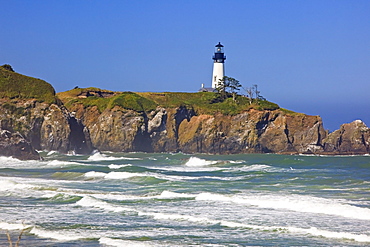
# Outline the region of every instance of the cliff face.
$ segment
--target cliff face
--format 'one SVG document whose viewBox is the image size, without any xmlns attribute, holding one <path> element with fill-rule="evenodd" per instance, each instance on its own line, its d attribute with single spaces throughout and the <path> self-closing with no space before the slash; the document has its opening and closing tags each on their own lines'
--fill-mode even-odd
<svg viewBox="0 0 370 247">
<path fill-rule="evenodd" d="M 81 122 L 69 114 L 69 112 L 62 106 L 55 104 L 42 103 L 35 100 L 14 100 L 0 103 L 0 129 L 8 131 L 21 136 L 30 144 L 33 149 L 44 150 L 56 150 L 63 153 L 73 152 L 80 153 L 91 153 L 93 149 L 91 143 L 88 130 L 83 126 Z"/>
<path fill-rule="evenodd" d="M 274 153 L 291 154 L 296 153 L 329 154 L 364 154 L 369 153 L 370 131 L 365 124 L 359 121 L 343 125 L 340 130 L 329 134 L 324 128 L 320 117 L 284 111 L 280 109 L 270 110 L 261 110 L 249 109 L 235 115 L 215 114 L 197 114 L 193 108 L 184 106 L 176 107 L 158 107 L 150 112 L 129 110 L 117 105 L 111 108 L 100 109 L 96 106 L 91 106 L 80 103 L 74 103 L 68 107 L 90 132 L 92 144 L 101 151 L 120 151 L 171 152 L 227 154 L 236 153 Z"/>
<path fill-rule="evenodd" d="M 309 116 L 301 114 L 295 116 L 287 115 L 280 110 L 268 111 L 261 111 L 252 110 L 235 116 L 225 116 L 221 115 L 213 116 L 209 116 L 203 115 L 194 117 L 188 122 L 181 122 L 179 138 L 180 149 L 195 152 L 205 152 L 209 150 L 213 153 L 248 153 L 252 152 L 265 153 L 292 153 L 315 152 L 322 149 L 321 145 L 322 137 L 325 137 L 327 133 L 323 130 L 321 118 L 316 116 Z"/>
<path fill-rule="evenodd" d="M 251 110 L 232 116 L 219 114 L 213 115 L 197 115 L 192 108 L 183 107 L 171 108 L 164 108 L 160 107 L 148 114 L 116 107 L 99 112 L 96 106 L 86 108 L 81 104 L 77 104 L 71 109 L 89 130 L 92 137 L 91 139 L 94 146 L 100 150 L 119 151 L 174 152 L 180 151 L 188 153 L 215 153 L 219 154 L 238 153 L 263 153 L 267 152 L 276 153 L 289 153 L 318 152 L 323 151 L 322 141 L 328 134 L 323 128 L 321 118 L 317 116 L 310 116 L 302 114 L 286 114 L 280 110 L 264 111 Z"/>
<path fill-rule="evenodd" d="M 0 155 L 11 156 L 22 159 L 36 159 L 40 158 L 35 149 L 42 150 L 55 150 L 64 153 L 72 152 L 81 153 L 91 153 L 93 149 L 90 139 L 88 129 L 83 126 L 81 122 L 72 115 L 69 112 L 55 96 L 55 92 L 52 86 L 44 81 L 37 79 L 21 75 L 6 67 L 0 65 L 0 94 L 2 97 L 0 100 L 0 127 L 1 135 L 0 142 L 1 150 Z"/>
</svg>

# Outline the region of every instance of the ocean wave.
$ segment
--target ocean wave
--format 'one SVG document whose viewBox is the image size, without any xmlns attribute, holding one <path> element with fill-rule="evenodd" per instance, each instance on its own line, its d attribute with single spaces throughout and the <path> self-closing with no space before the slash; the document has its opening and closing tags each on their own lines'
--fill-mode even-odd
<svg viewBox="0 0 370 247">
<path fill-rule="evenodd" d="M 222 171 L 227 169 L 229 168 L 215 167 L 199 167 L 193 166 L 195 167 L 184 166 L 179 166 L 162 167 L 156 166 L 158 167 L 146 167 L 150 169 L 151 169 L 167 171 L 184 172 L 205 172 Z"/>
<path fill-rule="evenodd" d="M 370 236 L 363 234 L 359 234 L 347 232 L 337 232 L 319 229 L 315 227 L 307 228 L 303 228 L 291 226 L 267 226 L 255 225 L 243 223 L 224 220 L 217 220 L 199 216 L 200 215 L 195 215 L 177 214 L 157 212 L 144 211 L 131 208 L 126 208 L 93 198 L 89 196 L 85 196 L 75 204 L 85 207 L 99 208 L 111 212 L 132 212 L 136 213 L 140 216 L 152 217 L 153 219 L 160 220 L 181 221 L 185 221 L 205 225 L 218 225 L 233 228 L 245 228 L 263 231 L 280 232 L 288 232 L 294 234 L 309 234 L 313 236 L 319 236 L 329 238 L 344 239 L 348 239 L 360 242 L 370 242 Z M 165 192 L 164 196 L 176 197 L 181 195 L 181 193 Z M 225 201 L 221 194 L 217 197 L 213 196 L 216 200 Z M 192 197 L 192 195 L 184 194 L 182 195 Z"/>
<path fill-rule="evenodd" d="M 166 191 L 162 191 L 160 194 L 154 195 L 144 195 L 140 196 L 134 195 L 112 194 L 113 193 L 101 194 L 90 194 L 94 197 L 100 199 L 113 200 L 120 201 L 143 200 L 164 199 L 173 199 L 190 198 L 194 199 L 195 197 L 194 195 L 183 193 L 179 193 L 168 191 L 164 190 Z"/>
<path fill-rule="evenodd" d="M 106 173 L 102 172 L 90 171 L 84 174 L 85 178 L 90 178 L 118 180 L 122 180 L 126 179 L 142 177 L 145 178 L 152 178 L 162 180 L 173 181 L 177 181 L 192 180 L 196 179 L 197 180 L 202 178 L 196 177 L 171 175 L 169 175 L 154 173 L 144 172 L 146 173 L 125 172 L 112 172 Z"/>
<path fill-rule="evenodd" d="M 264 208 L 285 209 L 298 212 L 313 213 L 332 215 L 362 220 L 370 220 L 370 209 L 353 206 L 345 203 L 333 200 L 309 196 L 291 195 L 284 196 L 266 195 L 260 195 L 258 196 L 254 195 L 242 196 L 238 195 L 228 196 L 219 194 L 207 193 L 200 193 L 195 198 L 196 200 L 209 201 L 229 202 L 239 204 L 244 204 L 256 206 Z"/>
<path fill-rule="evenodd" d="M 180 193 L 168 191 L 165 190 L 164 192 L 163 190 L 161 194 L 157 196 L 157 198 L 162 199 L 168 199 L 185 198 L 195 198 L 195 196 L 190 194 L 184 193 Z"/>
<path fill-rule="evenodd" d="M 319 229 L 315 227 L 307 228 L 290 227 L 268 226 L 262 226 L 247 224 L 240 223 L 227 221 L 220 221 L 220 225 L 232 228 L 245 228 L 258 230 L 267 231 L 287 232 L 295 234 L 295 233 L 304 235 L 308 234 L 313 236 L 329 238 L 342 239 L 346 239 L 353 240 L 357 242 L 370 242 L 370 236 L 363 234 L 359 234 L 344 232 L 337 232 Z"/>
<path fill-rule="evenodd" d="M 104 245 L 122 247 L 126 246 L 135 247 L 147 247 L 160 246 L 158 245 L 154 245 L 151 243 L 146 243 L 142 241 L 125 240 L 119 239 L 114 239 L 106 237 L 103 237 L 99 239 L 99 243 Z"/>
<path fill-rule="evenodd" d="M 369 236 L 365 234 L 357 234 L 345 232 L 336 232 L 318 229 L 317 227 L 306 228 L 287 227 L 286 229 L 290 232 L 294 233 L 305 234 L 309 234 L 315 236 L 319 236 L 329 238 L 342 239 L 346 239 L 353 240 L 357 242 L 370 242 L 370 236 Z"/>
<path fill-rule="evenodd" d="M 108 166 L 109 168 L 113 170 L 114 169 L 120 169 L 120 168 L 132 166 L 131 164 L 124 164 L 120 165 L 112 164 Z"/>
<path fill-rule="evenodd" d="M 0 191 L 17 191 L 19 192 L 23 190 L 36 189 L 40 189 L 41 187 L 41 186 L 29 184 L 22 183 L 16 182 L 12 180 L 5 179 L 0 181 Z"/>
<path fill-rule="evenodd" d="M 52 156 L 50 155 L 58 154 L 58 152 L 56 151 L 49 151 L 47 154 L 47 156 Z"/>
<path fill-rule="evenodd" d="M 244 160 L 239 160 L 233 161 L 235 160 L 229 160 L 228 162 L 231 164 L 241 164 L 245 162 Z"/>
<path fill-rule="evenodd" d="M 218 163 L 217 161 L 211 161 L 203 159 L 202 159 L 195 157 L 190 157 L 190 159 L 183 165 L 190 167 L 202 167 L 212 165 Z"/>
<path fill-rule="evenodd" d="M 286 232 L 302 234 L 309 234 L 313 236 L 317 236 L 322 237 L 340 239 L 346 239 L 353 240 L 359 242 L 370 242 L 370 236 L 363 234 L 358 234 L 346 232 L 337 232 L 319 229 L 314 227 L 308 228 L 289 227 L 275 226 L 263 226 L 247 224 L 236 222 L 221 220 L 215 220 L 204 217 L 176 214 L 157 213 L 147 212 L 140 212 L 139 210 L 138 215 L 143 216 L 148 216 L 158 220 L 170 220 L 187 221 L 201 224 L 214 225 L 218 224 L 222 226 L 233 228 L 245 228 L 264 231 L 281 232 Z"/>
<path fill-rule="evenodd" d="M 143 177 L 150 176 L 147 174 L 139 173 L 121 172 L 112 172 L 106 173 L 102 172 L 90 171 L 84 174 L 84 176 L 88 178 L 95 178 L 114 179 L 126 179 L 134 177 Z"/>
<path fill-rule="evenodd" d="M 252 165 L 247 165 L 239 167 L 233 167 L 232 170 L 235 171 L 247 172 L 260 171 L 267 171 L 265 170 L 270 169 L 274 167 L 268 165 L 262 164 L 254 164 Z"/>
<path fill-rule="evenodd" d="M 141 160 L 141 158 L 136 158 L 122 157 L 124 156 L 118 157 L 108 156 L 99 152 L 97 152 L 86 159 L 89 161 L 104 161 L 121 160 Z"/>
<path fill-rule="evenodd" d="M 16 158 L 5 156 L 0 156 L 0 161 L 1 163 L 12 162 L 22 162 L 22 161 Z"/>
<path fill-rule="evenodd" d="M 77 195 L 74 195 L 66 193 L 54 193 L 54 195 L 53 196 L 51 192 L 50 194 L 44 196 L 47 198 L 48 198 L 49 201 L 61 203 L 72 203 L 76 202 L 81 199 L 81 196 Z"/>
<path fill-rule="evenodd" d="M 56 167 L 64 167 L 69 166 L 84 165 L 82 164 L 77 162 L 63 161 L 57 160 L 53 160 L 49 162 L 48 161 L 47 166 Z"/>
<path fill-rule="evenodd" d="M 113 205 L 110 203 L 96 199 L 90 196 L 85 196 L 75 203 L 78 205 L 84 207 L 89 207 L 102 209 L 107 211 L 116 212 L 133 211 L 133 210 L 129 208 L 125 208 L 120 206 Z"/>
<path fill-rule="evenodd" d="M 173 220 L 186 221 L 199 223 L 206 224 L 210 224 L 214 225 L 219 223 L 221 221 L 215 220 L 211 220 L 207 218 L 203 217 L 187 215 L 175 214 L 162 213 L 154 212 L 149 212 L 137 211 L 139 216 L 148 216 L 158 220 Z"/>
<path fill-rule="evenodd" d="M 34 168 L 55 167 L 64 167 L 69 166 L 84 165 L 81 163 L 69 161 L 54 160 L 48 161 L 34 160 L 20 160 L 10 157 L 1 157 L 0 155 L 0 162 L 2 166 L 2 168 L 16 168 L 14 169 L 23 168 L 29 168 L 33 169 Z"/>
<path fill-rule="evenodd" d="M 61 241 L 70 241 L 82 239 L 86 238 L 86 236 L 83 236 L 74 232 L 66 231 L 61 230 L 57 231 L 46 230 L 38 227 L 33 227 L 30 233 L 42 238 L 46 238 L 53 239 Z"/>
<path fill-rule="evenodd" d="M 33 168 L 36 166 L 44 165 L 42 164 L 45 162 L 38 160 L 21 160 L 11 157 L 0 156 L 0 160 L 1 168 L 29 168 Z"/>
<path fill-rule="evenodd" d="M 20 224 L 14 223 L 0 222 L 0 229 L 11 230 L 20 230 L 27 229 L 33 226 L 31 225 Z"/>
</svg>

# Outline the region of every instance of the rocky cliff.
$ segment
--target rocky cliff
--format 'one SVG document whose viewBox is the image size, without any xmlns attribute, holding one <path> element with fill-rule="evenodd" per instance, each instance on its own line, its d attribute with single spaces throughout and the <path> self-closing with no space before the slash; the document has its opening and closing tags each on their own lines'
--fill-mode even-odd
<svg viewBox="0 0 370 247">
<path fill-rule="evenodd" d="M 291 112 L 275 106 L 268 105 L 263 109 L 262 104 L 244 109 L 239 109 L 240 113 L 234 114 L 224 113 L 220 110 L 202 109 L 191 97 L 205 98 L 201 93 L 187 96 L 187 101 L 192 103 L 176 105 L 171 97 L 178 99 L 186 96 L 174 93 L 146 94 L 136 95 L 135 102 L 142 100 L 142 95 L 155 103 L 146 102 L 146 110 L 143 104 L 131 105 L 127 103 L 133 97 L 131 92 L 124 106 L 112 103 L 117 101 L 116 97 L 121 97 L 126 93 L 95 97 L 93 101 L 79 95 L 98 95 L 94 92 L 86 93 L 86 91 L 97 89 L 77 89 L 59 95 L 68 108 L 86 127 L 90 132 L 92 144 L 101 151 L 119 151 L 172 152 L 230 154 L 235 153 L 272 153 L 291 154 L 298 153 L 321 154 L 364 154 L 369 153 L 369 130 L 364 123 L 357 121 L 350 124 L 344 124 L 341 129 L 329 134 L 324 128 L 320 117 Z M 223 109 L 223 105 L 218 105 L 219 109 Z M 215 106 L 209 105 L 209 109 Z"/>
<path fill-rule="evenodd" d="M 85 108 L 81 105 L 73 107 L 78 119 L 89 129 L 93 145 L 101 150 L 117 151 L 176 152 L 181 151 L 187 153 L 215 153 L 219 154 L 242 153 L 289 153 L 318 152 L 323 151 L 322 139 L 327 137 L 327 133 L 323 128 L 321 118 L 317 116 L 309 116 L 302 114 L 288 115 L 280 110 L 250 110 L 234 116 L 219 114 L 214 115 L 202 114 L 197 115 L 192 108 L 183 107 L 173 108 L 167 108 L 159 107 L 148 114 L 124 109 L 117 107 L 99 112 L 95 106 Z"/>
<path fill-rule="evenodd" d="M 158 152 L 210 153 L 219 154 L 248 153 L 271 153 L 292 154 L 299 153 L 322 154 L 369 154 L 370 131 L 364 123 L 360 121 L 342 125 L 340 129 L 329 134 L 324 128 L 320 117 L 287 111 L 272 103 L 264 100 L 256 100 L 253 104 L 245 97 L 220 101 L 215 93 L 145 93 L 115 92 L 93 88 L 82 89 L 78 88 L 55 95 L 54 90 L 51 85 L 41 80 L 22 76 L 4 66 L 0 68 L 0 93 L 2 97 L 0 101 L 0 155 L 12 156 L 24 159 L 38 158 L 38 154 L 33 150 L 56 150 L 60 152 L 91 153 L 94 148 L 104 151 L 127 152 L 135 151 Z"/>
<path fill-rule="evenodd" d="M 0 140 L 1 154 L 22 159 L 34 159 L 39 157 L 35 150 L 56 150 L 65 153 L 71 152 L 80 153 L 91 153 L 93 149 L 90 139 L 88 129 L 83 126 L 81 122 L 72 115 L 69 112 L 56 97 L 53 87 L 49 84 L 42 80 L 24 76 L 14 72 L 11 68 L 2 66 L 0 69 L 0 95 L 2 96 L 0 100 L 0 130 L 2 134 Z"/>
</svg>

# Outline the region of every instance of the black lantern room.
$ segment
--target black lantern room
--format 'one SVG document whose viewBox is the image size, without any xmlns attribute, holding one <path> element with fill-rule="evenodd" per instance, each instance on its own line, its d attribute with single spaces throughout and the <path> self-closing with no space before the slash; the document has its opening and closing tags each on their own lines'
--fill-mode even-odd
<svg viewBox="0 0 370 247">
<path fill-rule="evenodd" d="M 226 56 L 224 56 L 223 46 L 224 47 L 220 42 L 219 42 L 215 47 L 215 53 L 213 57 L 214 62 L 217 63 L 224 63 L 224 60 L 226 60 Z"/>
</svg>

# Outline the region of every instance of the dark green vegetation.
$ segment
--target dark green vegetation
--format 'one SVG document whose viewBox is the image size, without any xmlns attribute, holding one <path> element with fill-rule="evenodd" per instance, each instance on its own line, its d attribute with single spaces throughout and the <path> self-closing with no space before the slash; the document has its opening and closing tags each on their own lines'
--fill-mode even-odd
<svg viewBox="0 0 370 247">
<path fill-rule="evenodd" d="M 217 93 L 209 92 L 187 93 L 170 93 L 137 93 L 145 97 L 152 100 L 161 106 L 166 107 L 177 107 L 182 106 L 191 107 L 199 114 L 211 114 L 220 113 L 226 115 L 235 115 L 246 110 L 252 109 L 263 110 L 274 110 L 279 108 L 279 105 L 263 100 L 256 100 L 251 104 L 249 104 L 249 99 L 243 96 L 237 95 L 235 101 L 230 97 L 220 100 L 220 95 Z"/>
<path fill-rule="evenodd" d="M 72 90 L 60 93 L 58 93 L 58 96 L 68 108 L 76 104 L 82 104 L 86 107 L 97 106 L 100 112 L 104 111 L 106 109 L 111 109 L 116 106 L 140 112 L 149 112 L 156 109 L 157 106 L 168 108 L 174 108 L 182 106 L 186 106 L 188 108 L 192 108 L 199 114 L 212 114 L 219 113 L 227 115 L 234 115 L 246 110 L 252 109 L 261 110 L 272 110 L 279 109 L 279 105 L 264 100 L 254 99 L 251 105 L 250 100 L 246 97 L 238 95 L 236 96 L 235 101 L 231 96 L 221 100 L 219 94 L 210 92 L 186 93 L 171 92 L 159 93 L 155 93 L 147 92 L 143 93 L 123 92 L 115 92 L 93 88 L 77 88 Z"/>
<path fill-rule="evenodd" d="M 239 113 L 250 109 L 263 110 L 272 110 L 279 109 L 278 105 L 265 100 L 256 98 L 252 99 L 244 96 L 238 95 L 233 91 L 232 93 L 228 92 L 218 93 L 209 92 L 187 93 L 170 92 L 160 93 L 151 93 L 115 92 L 92 87 L 88 88 L 76 88 L 65 92 L 59 93 L 57 98 L 53 87 L 48 83 L 42 80 L 31 77 L 25 76 L 15 72 L 10 65 L 0 66 L 0 97 L 6 99 L 34 99 L 40 102 L 52 103 L 56 103 L 59 97 L 68 108 L 76 104 L 81 104 L 85 107 L 96 106 L 101 113 L 106 109 L 111 109 L 117 106 L 122 108 L 139 112 L 149 112 L 155 110 L 157 106 L 168 108 L 174 108 L 184 106 L 188 108 L 192 108 L 199 114 L 213 114 L 220 113 L 226 115 L 235 115 Z"/>
<path fill-rule="evenodd" d="M 22 75 L 18 73 L 14 72 L 10 65 L 4 65 L 0 67 L 0 98 L 19 99 L 35 99 L 41 102 L 52 103 L 56 102 L 55 92 L 53 87 L 48 83 L 40 79 L 35 78 Z"/>
<path fill-rule="evenodd" d="M 77 88 L 66 92 L 58 93 L 58 97 L 63 101 L 67 108 L 75 104 L 82 104 L 86 107 L 97 106 L 98 110 L 101 112 L 107 109 L 111 109 L 117 106 L 121 107 L 125 109 L 132 110 L 139 112 L 148 112 L 156 109 L 157 104 L 151 100 L 141 96 L 138 94 L 130 92 L 115 92 L 107 90 L 103 90 L 96 88 Z"/>
</svg>

